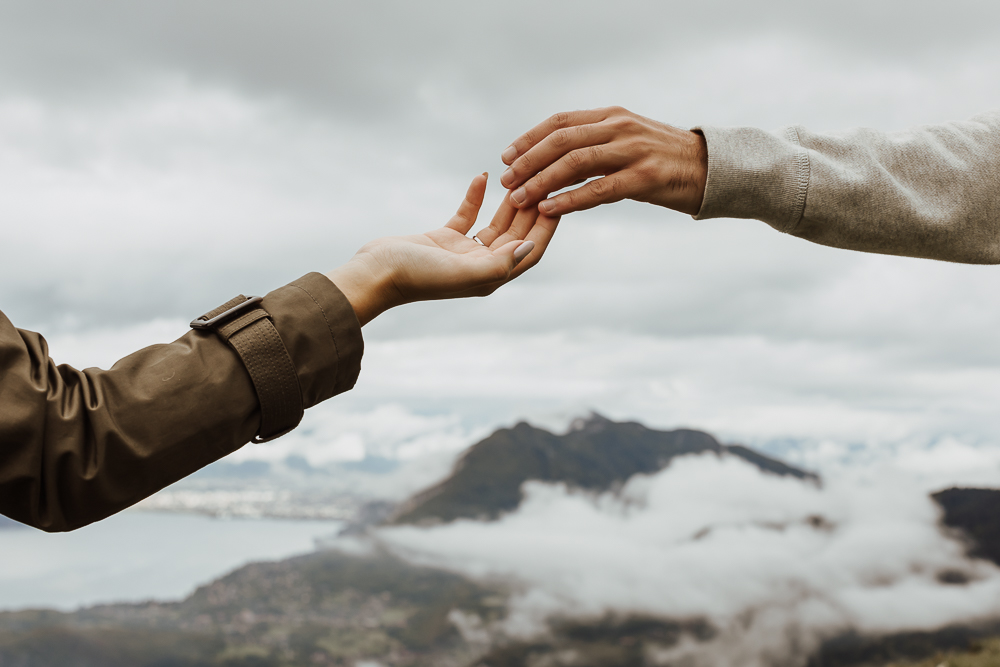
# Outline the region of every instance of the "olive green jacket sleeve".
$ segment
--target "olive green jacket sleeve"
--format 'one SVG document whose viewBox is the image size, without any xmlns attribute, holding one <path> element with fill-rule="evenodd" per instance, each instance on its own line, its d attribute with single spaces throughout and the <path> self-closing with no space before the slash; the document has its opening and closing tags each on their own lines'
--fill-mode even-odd
<svg viewBox="0 0 1000 667">
<path fill-rule="evenodd" d="M 257 432 L 261 416 L 255 390 L 239 356 L 213 332 L 191 331 L 172 343 L 151 346 L 119 360 L 109 371 L 92 368 L 80 371 L 51 360 L 43 336 L 17 328 L 0 312 L 0 514 L 47 531 L 71 530 L 112 515 L 246 444 Z M 360 326 L 349 301 L 327 277 L 313 272 L 268 294 L 262 302 L 293 361 L 306 408 L 352 388 L 360 371 L 363 348 Z"/>
<path fill-rule="evenodd" d="M 772 133 L 749 127 L 700 127 L 708 145 L 709 167 L 704 203 L 696 219 L 727 217 L 760 219 L 780 231 L 824 245 L 871 252 L 971 263 L 1000 264 L 1000 111 L 992 111 L 965 121 L 925 126 L 889 133 L 864 128 L 836 134 L 814 133 L 802 127 L 790 127 Z"/>
</svg>

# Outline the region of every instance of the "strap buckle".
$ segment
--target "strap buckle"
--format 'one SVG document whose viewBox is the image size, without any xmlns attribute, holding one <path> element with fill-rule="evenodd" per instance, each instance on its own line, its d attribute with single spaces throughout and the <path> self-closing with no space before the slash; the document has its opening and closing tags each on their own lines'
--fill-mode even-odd
<svg viewBox="0 0 1000 667">
<path fill-rule="evenodd" d="M 212 328 L 224 321 L 243 311 L 248 309 L 263 301 L 263 297 L 259 296 L 246 297 L 246 300 L 213 317 L 206 319 L 206 315 L 201 316 L 190 323 L 191 328 L 200 330 Z"/>
</svg>

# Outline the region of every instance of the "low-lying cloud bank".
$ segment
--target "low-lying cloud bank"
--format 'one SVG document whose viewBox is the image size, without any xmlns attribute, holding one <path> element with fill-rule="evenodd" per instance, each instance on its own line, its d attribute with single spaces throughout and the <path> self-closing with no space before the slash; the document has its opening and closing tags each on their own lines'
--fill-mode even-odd
<svg viewBox="0 0 1000 667">
<path fill-rule="evenodd" d="M 502 632 L 522 638 L 543 631 L 545 619 L 554 616 L 599 616 L 609 612 L 654 614 L 678 619 L 705 618 L 720 631 L 710 643 L 685 642 L 671 650 L 674 658 L 686 655 L 693 664 L 773 664 L 776 659 L 799 663 L 825 638 L 849 629 L 875 633 L 932 628 L 1000 614 L 1000 570 L 988 562 L 967 560 L 961 544 L 938 530 L 938 509 L 928 496 L 929 476 L 891 465 L 865 470 L 842 469 L 825 480 L 823 486 L 764 474 L 739 459 L 706 455 L 679 459 L 659 474 L 633 478 L 620 493 L 595 497 L 548 484 L 528 483 L 525 503 L 517 511 L 493 523 L 462 521 L 432 528 L 398 527 L 380 530 L 380 538 L 397 551 L 421 563 L 441 565 L 474 577 L 510 579 L 522 583 Z"/>
</svg>

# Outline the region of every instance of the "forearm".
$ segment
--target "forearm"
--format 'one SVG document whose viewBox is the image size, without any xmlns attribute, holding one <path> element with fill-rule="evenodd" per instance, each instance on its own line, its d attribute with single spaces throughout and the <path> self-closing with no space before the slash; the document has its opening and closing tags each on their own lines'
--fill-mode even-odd
<svg viewBox="0 0 1000 667">
<path fill-rule="evenodd" d="M 173 343 L 149 347 L 122 359 L 109 370 L 89 369 L 79 371 L 50 360 L 44 339 L 37 334 L 18 330 L 0 313 L 0 507 L 0 513 L 48 531 L 70 530 L 113 514 L 242 446 L 257 433 L 261 415 L 255 390 L 239 356 L 213 332 L 190 331 Z M 305 407 L 352 388 L 358 374 L 363 347 L 358 323 L 347 299 L 325 276 L 311 274 L 267 295 L 263 302 L 295 366 Z"/>
<path fill-rule="evenodd" d="M 701 128 L 707 140 L 709 168 L 704 200 L 697 219 L 729 217 L 761 219 L 776 229 L 821 244 L 848 249 L 970 263 L 1000 263 L 1000 112 L 991 112 L 968 121 L 916 128 L 892 134 L 863 129 L 836 135 L 815 134 L 800 127 L 770 133 L 751 128 Z"/>
<path fill-rule="evenodd" d="M 363 348 L 360 326 L 389 308 L 413 301 L 487 295 L 537 263 L 559 220 L 539 216 L 537 209 L 519 211 L 503 203 L 489 228 L 498 235 L 487 248 L 467 236 L 477 217 L 486 185 L 485 174 L 474 178 L 461 207 L 444 227 L 422 234 L 378 239 L 366 245 L 348 263 L 325 276 L 312 273 L 257 300 L 236 297 L 197 319 L 199 328 L 170 344 L 150 347 L 123 358 L 109 370 L 89 369 L 80 371 L 53 363 L 41 335 L 19 330 L 0 314 L 0 513 L 48 531 L 70 530 L 111 515 L 242 446 L 255 435 L 269 440 L 297 425 L 303 410 L 352 387 L 358 375 Z"/>
</svg>

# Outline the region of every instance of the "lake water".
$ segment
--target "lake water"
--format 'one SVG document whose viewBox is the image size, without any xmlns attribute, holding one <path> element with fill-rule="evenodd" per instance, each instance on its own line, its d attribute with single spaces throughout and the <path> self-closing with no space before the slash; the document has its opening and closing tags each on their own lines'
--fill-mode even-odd
<svg viewBox="0 0 1000 667">
<path fill-rule="evenodd" d="M 29 528 L 0 529 L 0 610 L 46 607 L 68 610 L 95 603 L 151 599 L 168 600 L 181 599 L 198 587 L 248 562 L 280 559 L 314 550 L 315 539 L 336 533 L 343 524 L 335 521 L 303 521 L 260 519 L 216 519 L 198 516 L 134 511 L 127 511 L 71 533 L 49 534 Z"/>
</svg>

